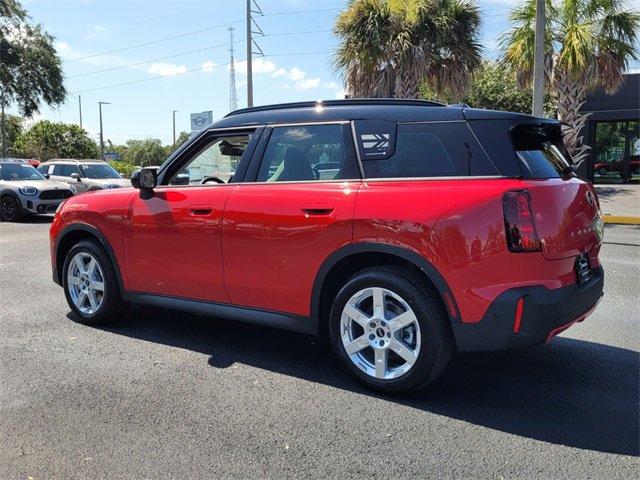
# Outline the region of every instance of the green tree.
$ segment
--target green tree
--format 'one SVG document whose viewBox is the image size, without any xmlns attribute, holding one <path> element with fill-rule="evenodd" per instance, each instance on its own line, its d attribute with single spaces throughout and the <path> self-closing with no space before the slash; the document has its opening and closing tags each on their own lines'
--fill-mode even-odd
<svg viewBox="0 0 640 480">
<path fill-rule="evenodd" d="M 40 100 L 52 106 L 64 102 L 66 92 L 63 83 L 63 74 L 60 59 L 53 45 L 54 41 L 53 37 L 45 32 L 40 25 L 29 24 L 27 13 L 16 0 L 0 0 L 0 89 L 5 104 L 16 103 L 22 115 L 29 116 L 38 111 Z"/>
<path fill-rule="evenodd" d="M 96 142 L 90 138 L 85 130 L 74 124 L 55 123 L 45 120 L 36 123 L 29 129 L 18 136 L 13 149 L 21 156 L 35 158 L 44 161 L 54 158 L 99 158 L 99 150 Z"/>
<path fill-rule="evenodd" d="M 168 145 L 166 151 L 166 155 L 168 156 L 178 149 L 181 146 L 190 138 L 190 134 L 184 131 L 179 134 L 179 135 L 174 145 Z"/>
<path fill-rule="evenodd" d="M 590 91 L 597 87 L 602 87 L 608 92 L 613 93 L 618 89 L 623 79 L 622 73 L 627 68 L 629 60 L 638 58 L 638 51 L 635 45 L 640 31 L 640 11 L 626 9 L 624 0 L 547 0 L 546 6 L 547 18 L 545 29 L 545 70 L 555 97 L 558 118 L 564 122 L 564 141 L 575 162 L 579 165 L 588 155 L 588 147 L 582 143 L 581 131 L 585 124 L 587 116 L 579 111 Z M 526 0 L 522 5 L 512 10 L 510 17 L 513 27 L 503 37 L 504 60 L 518 72 L 521 85 L 529 85 L 533 74 L 536 0 Z"/>
<path fill-rule="evenodd" d="M 14 145 L 17 138 L 22 132 L 23 128 L 23 118 L 18 116 L 12 115 L 5 115 L 5 136 L 7 147 L 5 151 L 3 142 L 0 136 L 0 152 L 6 151 L 9 156 L 14 155 L 12 146 Z"/>
<path fill-rule="evenodd" d="M 481 47 L 477 41 L 481 16 L 476 5 L 466 0 L 353 0 L 345 11 L 338 16 L 334 30 L 341 42 L 334 58 L 334 66 L 345 77 L 348 93 L 355 97 L 379 97 L 418 98 L 421 85 L 425 80 L 438 91 L 447 89 L 459 96 L 465 91 L 472 73 L 481 63 Z"/>
<path fill-rule="evenodd" d="M 159 139 L 146 139 L 142 140 L 130 140 L 125 143 L 127 148 L 123 160 L 128 163 L 139 166 L 157 166 L 163 163 L 166 157 L 166 151 Z"/>
<path fill-rule="evenodd" d="M 503 110 L 530 114 L 532 101 L 532 88 L 523 88 L 518 84 L 517 75 L 508 65 L 496 62 L 484 62 L 481 68 L 474 73 L 467 94 L 462 98 L 462 102 L 476 108 Z M 436 92 L 425 83 L 421 90 L 421 96 L 426 99 L 434 100 L 449 104 L 457 102 L 455 96 L 449 92 Z M 548 115 L 554 115 L 552 102 L 549 95 L 546 95 L 545 108 Z"/>
</svg>

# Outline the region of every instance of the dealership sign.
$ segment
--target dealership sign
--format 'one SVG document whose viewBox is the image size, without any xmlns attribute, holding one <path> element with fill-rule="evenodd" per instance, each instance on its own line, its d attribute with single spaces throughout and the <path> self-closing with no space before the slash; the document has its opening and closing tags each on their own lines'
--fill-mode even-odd
<svg viewBox="0 0 640 480">
<path fill-rule="evenodd" d="M 191 124 L 191 131 L 193 132 L 201 130 L 205 128 L 213 122 L 213 111 L 204 111 L 206 112 L 192 113 L 190 114 Z"/>
</svg>

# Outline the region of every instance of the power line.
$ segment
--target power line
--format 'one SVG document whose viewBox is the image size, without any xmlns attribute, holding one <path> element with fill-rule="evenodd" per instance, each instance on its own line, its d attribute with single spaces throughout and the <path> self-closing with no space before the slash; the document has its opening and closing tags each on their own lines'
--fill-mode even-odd
<svg viewBox="0 0 640 480">
<path fill-rule="evenodd" d="M 141 83 L 161 79 L 174 78 L 179 76 L 183 76 L 187 74 L 204 71 L 209 67 L 202 67 L 188 70 L 177 75 L 165 76 L 157 76 L 141 79 L 113 84 L 72 92 L 75 94 L 83 93 L 129 85 Z M 323 51 L 311 52 L 289 53 L 268 54 L 264 57 L 293 56 L 320 55 L 325 55 L 331 52 L 324 50 Z M 229 61 L 224 63 L 218 64 L 218 66 L 225 66 L 229 65 Z"/>
<path fill-rule="evenodd" d="M 159 39 L 151 41 L 111 50 L 80 57 L 67 60 L 66 63 L 70 63 L 91 58 L 124 51 L 146 46 L 153 45 L 167 41 L 194 35 L 204 32 L 231 26 L 234 24 L 242 22 L 242 20 L 238 20 L 236 21 L 227 23 L 185 33 Z"/>
<path fill-rule="evenodd" d="M 134 67 L 154 62 L 185 56 L 228 46 L 228 42 L 225 43 L 193 50 L 181 52 L 174 54 L 141 61 L 94 71 L 86 72 L 66 77 L 67 79 L 71 79 L 81 77 L 102 73 L 109 72 L 116 70 Z M 331 30 L 315 30 L 317 31 L 293 32 L 285 32 L 265 35 L 266 37 L 275 36 L 305 35 L 331 32 Z M 246 40 L 243 37 L 242 42 Z"/>
<path fill-rule="evenodd" d="M 149 42 L 145 42 L 111 50 L 96 53 L 80 57 L 65 60 L 65 63 L 71 63 L 91 58 L 129 50 L 146 46 L 154 45 L 163 42 L 194 35 L 208 31 L 214 30 L 227 27 L 244 22 L 244 20 L 237 20 L 227 23 L 188 32 L 158 39 Z M 293 15 L 311 13 L 326 11 L 337 11 L 340 9 L 334 8 L 328 9 L 317 9 L 307 10 L 278 12 L 266 14 L 262 16 Z"/>
</svg>

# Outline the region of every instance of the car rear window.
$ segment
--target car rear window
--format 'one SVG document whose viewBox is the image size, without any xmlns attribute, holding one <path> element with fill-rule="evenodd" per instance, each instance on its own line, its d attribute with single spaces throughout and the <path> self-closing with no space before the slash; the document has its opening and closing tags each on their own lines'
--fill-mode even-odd
<svg viewBox="0 0 640 480">
<path fill-rule="evenodd" d="M 380 121 L 380 131 L 368 130 L 356 124 L 357 134 L 364 172 L 366 178 L 405 178 L 459 176 L 498 175 L 497 171 L 467 126 L 465 122 L 439 122 L 398 124 L 397 129 L 387 126 L 388 131 L 384 131 L 385 125 Z M 374 151 L 372 146 L 381 145 L 387 147 L 386 158 L 373 158 L 382 155 Z M 387 144 L 387 138 L 393 141 Z"/>
<path fill-rule="evenodd" d="M 565 156 L 559 126 L 519 125 L 512 130 L 511 135 L 517 155 L 520 160 L 528 178 L 537 178 L 542 179 L 563 177 L 571 173 L 570 161 Z"/>
</svg>

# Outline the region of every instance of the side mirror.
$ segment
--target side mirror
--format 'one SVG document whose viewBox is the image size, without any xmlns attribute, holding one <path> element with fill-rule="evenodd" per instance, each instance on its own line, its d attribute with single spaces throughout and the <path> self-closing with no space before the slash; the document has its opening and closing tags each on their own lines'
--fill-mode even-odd
<svg viewBox="0 0 640 480">
<path fill-rule="evenodd" d="M 131 183 L 134 188 L 139 189 L 147 193 L 157 186 L 157 174 L 155 168 L 142 168 L 132 174 L 131 179 Z"/>
<path fill-rule="evenodd" d="M 79 182 L 81 181 L 81 178 L 79 174 L 77 173 L 73 173 L 69 176 Z"/>
<path fill-rule="evenodd" d="M 50 175 L 48 174 L 44 174 L 43 176 L 48 180 L 50 179 Z"/>
</svg>

